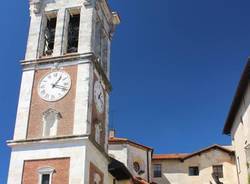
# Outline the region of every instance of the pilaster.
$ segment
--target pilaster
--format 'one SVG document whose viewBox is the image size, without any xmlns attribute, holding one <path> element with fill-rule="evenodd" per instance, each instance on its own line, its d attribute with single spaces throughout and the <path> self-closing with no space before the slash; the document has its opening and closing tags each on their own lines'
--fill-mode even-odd
<svg viewBox="0 0 250 184">
<path fill-rule="evenodd" d="M 55 40 L 53 56 L 59 56 L 63 54 L 63 50 L 65 39 L 64 40 L 65 36 L 65 32 L 64 29 L 65 25 L 66 11 L 66 9 L 64 8 L 61 9 L 60 8 L 57 14 L 57 24 L 56 29 Z"/>
<path fill-rule="evenodd" d="M 80 53 L 84 53 L 93 52 L 92 47 L 92 43 L 93 27 L 93 8 L 88 6 L 83 6 L 81 10 L 80 26 L 79 35 L 79 41 L 78 52 Z"/>
<path fill-rule="evenodd" d="M 21 85 L 19 100 L 17 113 L 15 129 L 14 134 L 14 140 L 26 139 L 27 129 L 28 125 L 28 121 L 30 109 L 31 99 L 33 85 L 34 75 L 34 70 L 29 70 L 31 71 L 24 71 L 23 73 Z"/>
</svg>

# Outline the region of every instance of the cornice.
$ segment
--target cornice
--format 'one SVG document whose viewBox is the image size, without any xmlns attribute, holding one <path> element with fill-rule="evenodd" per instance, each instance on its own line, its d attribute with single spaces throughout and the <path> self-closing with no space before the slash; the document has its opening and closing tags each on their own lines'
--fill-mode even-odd
<svg viewBox="0 0 250 184">
<path fill-rule="evenodd" d="M 7 145 L 12 148 L 18 146 L 23 146 L 31 144 L 41 144 L 48 143 L 65 142 L 74 141 L 87 139 L 90 135 L 88 134 L 83 134 L 85 135 L 81 135 L 65 136 L 60 136 L 44 138 L 25 139 L 19 140 L 9 140 L 7 141 Z"/>
<path fill-rule="evenodd" d="M 49 144 L 58 143 L 64 143 L 77 142 L 81 141 L 83 143 L 82 141 L 86 140 L 89 140 L 92 145 L 108 160 L 110 160 L 109 156 L 103 147 L 102 147 L 94 141 L 90 134 L 85 134 L 81 135 L 64 136 L 60 136 L 44 138 L 25 139 L 21 140 L 11 140 L 7 141 L 7 145 L 12 148 L 19 147 L 21 147 L 33 145 Z"/>
</svg>

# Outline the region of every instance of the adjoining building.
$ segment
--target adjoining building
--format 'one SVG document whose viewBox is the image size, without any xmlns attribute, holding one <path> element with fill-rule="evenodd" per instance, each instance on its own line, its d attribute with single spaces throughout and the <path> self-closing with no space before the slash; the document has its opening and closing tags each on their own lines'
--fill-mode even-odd
<svg viewBox="0 0 250 184">
<path fill-rule="evenodd" d="M 247 184 L 250 148 L 249 122 L 250 112 L 250 87 L 249 83 L 250 71 L 250 61 L 246 67 L 235 96 L 223 133 L 232 135 L 233 148 L 216 145 L 203 149 L 197 152 L 187 154 L 155 155 L 152 148 L 124 138 L 116 138 L 113 131 L 109 137 L 109 99 L 112 88 L 110 80 L 110 62 L 111 44 L 116 26 L 121 22 L 118 13 L 112 11 L 107 0 L 30 0 L 30 26 L 25 57 L 21 62 L 23 72 L 14 133 L 13 139 L 6 142 L 11 149 L 8 184 L 147 184 L 151 183 L 170 184 Z M 236 154 L 235 160 L 234 150 Z"/>
<path fill-rule="evenodd" d="M 250 85 L 249 81 L 250 77 L 250 59 L 247 63 L 244 70 L 239 83 L 228 115 L 224 128 L 223 133 L 231 136 L 233 148 L 235 151 L 236 160 L 237 164 L 237 172 L 240 184 L 250 184 L 250 166 L 249 168 L 250 160 Z"/>
<path fill-rule="evenodd" d="M 238 182 L 234 152 L 231 146 L 227 146 L 213 145 L 193 153 L 173 154 L 153 154 L 153 148 L 140 144 L 125 138 L 110 137 L 109 142 L 109 155 L 113 158 L 123 163 L 128 169 L 134 178 L 142 178 L 145 182 L 161 184 L 218 184 L 222 183 L 227 184 L 237 184 Z"/>
</svg>

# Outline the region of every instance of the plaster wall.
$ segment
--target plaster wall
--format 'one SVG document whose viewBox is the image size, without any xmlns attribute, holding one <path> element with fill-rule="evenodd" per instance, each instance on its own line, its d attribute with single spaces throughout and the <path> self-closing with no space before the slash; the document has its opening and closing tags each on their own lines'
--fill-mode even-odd
<svg viewBox="0 0 250 184">
<path fill-rule="evenodd" d="M 109 154 L 116 159 L 124 164 L 129 170 L 133 176 L 142 178 L 147 181 L 149 175 L 149 180 L 151 177 L 151 173 L 148 173 L 148 168 L 147 168 L 149 165 L 149 172 L 151 172 L 151 152 L 148 153 L 147 151 L 147 150 L 131 145 L 127 144 L 120 144 L 112 145 L 113 144 L 109 145 Z M 140 163 L 141 170 L 145 172 L 144 173 L 139 175 L 134 169 L 133 166 L 133 164 L 135 161 L 139 163 Z M 147 155 L 148 154 L 149 161 L 147 166 Z"/>
<path fill-rule="evenodd" d="M 86 155 L 85 168 L 86 168 L 85 175 L 85 182 L 83 183 L 89 183 L 89 175 L 90 169 L 89 171 L 90 165 L 90 163 L 93 163 L 104 175 L 104 184 L 109 184 L 109 180 L 110 180 L 109 176 L 108 167 L 109 162 L 107 158 L 107 157 L 104 156 L 104 154 L 102 154 L 100 150 L 99 150 L 90 142 L 88 142 L 88 146 L 86 151 Z"/>
<path fill-rule="evenodd" d="M 147 154 L 148 154 L 147 150 L 136 147 L 131 145 L 127 145 L 128 147 L 128 168 L 133 175 L 133 176 L 140 177 L 147 181 L 148 179 L 148 175 L 150 175 L 150 173 L 148 173 L 148 166 L 150 165 L 147 165 Z M 144 173 L 140 175 L 141 174 L 136 173 L 133 167 L 133 164 L 136 160 L 139 164 L 140 163 L 141 170 L 145 172 Z M 149 160 L 151 160 L 151 157 L 149 157 Z M 149 162 L 148 164 L 150 164 Z"/>
<path fill-rule="evenodd" d="M 250 119 L 249 121 L 250 113 L 250 86 L 248 86 L 248 87 L 237 114 L 235 118 L 231 132 L 232 143 L 234 148 L 237 162 L 237 171 L 240 184 L 248 184 L 248 171 L 247 164 L 250 160 L 248 162 L 247 159 L 246 150 L 245 148 L 249 145 L 250 141 L 250 134 L 249 130 L 250 126 Z"/>
<path fill-rule="evenodd" d="M 218 150 L 207 152 L 199 156 L 195 156 L 186 160 L 183 163 L 179 160 L 173 160 L 153 161 L 153 164 L 162 164 L 162 178 L 153 178 L 153 181 L 159 184 L 191 184 L 195 183 L 204 184 L 216 184 L 211 174 L 213 173 L 212 166 L 215 165 L 223 165 L 223 171 L 224 177 L 219 180 L 225 184 L 236 184 L 239 182 L 237 181 L 236 168 L 234 158 L 225 153 Z M 189 176 L 188 171 L 191 166 L 198 166 L 200 171 L 199 176 Z"/>
<path fill-rule="evenodd" d="M 128 151 L 126 145 L 122 145 L 118 144 L 119 145 L 111 145 L 113 144 L 109 145 L 109 147 L 108 152 L 110 156 L 121 162 L 126 166 L 128 166 L 128 153 L 127 155 Z"/>
</svg>

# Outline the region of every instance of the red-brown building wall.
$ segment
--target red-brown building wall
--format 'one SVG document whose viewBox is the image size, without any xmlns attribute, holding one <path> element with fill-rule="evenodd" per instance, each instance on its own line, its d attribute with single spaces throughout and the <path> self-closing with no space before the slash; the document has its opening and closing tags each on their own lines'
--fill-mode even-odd
<svg viewBox="0 0 250 184">
<path fill-rule="evenodd" d="M 39 176 L 38 169 L 40 168 L 47 167 L 51 167 L 55 169 L 55 171 L 52 176 L 52 178 L 53 184 L 68 184 L 69 182 L 69 172 L 70 162 L 70 158 L 59 158 L 55 159 L 37 160 L 28 160 L 24 162 L 24 168 L 23 173 L 22 184 L 38 184 L 39 180 Z"/>
</svg>

